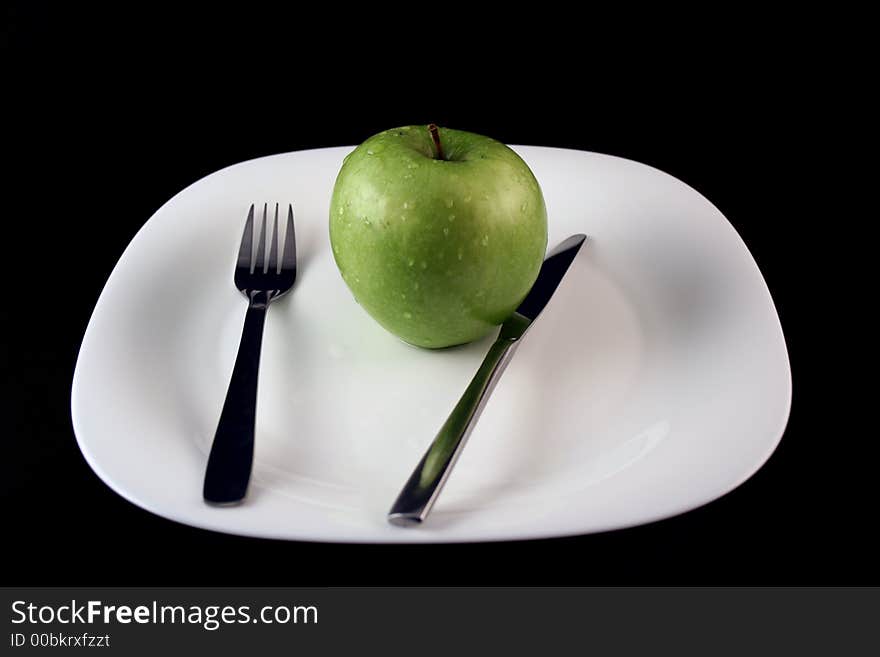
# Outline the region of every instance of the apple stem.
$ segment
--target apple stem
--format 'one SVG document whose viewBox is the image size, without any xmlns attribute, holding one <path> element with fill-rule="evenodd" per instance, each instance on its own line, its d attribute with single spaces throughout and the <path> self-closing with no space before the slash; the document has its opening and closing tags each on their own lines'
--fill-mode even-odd
<svg viewBox="0 0 880 657">
<path fill-rule="evenodd" d="M 436 147 L 436 158 L 434 159 L 445 160 L 446 159 L 441 145 L 439 131 L 439 127 L 433 123 L 428 126 L 428 128 L 434 143 Z"/>
</svg>

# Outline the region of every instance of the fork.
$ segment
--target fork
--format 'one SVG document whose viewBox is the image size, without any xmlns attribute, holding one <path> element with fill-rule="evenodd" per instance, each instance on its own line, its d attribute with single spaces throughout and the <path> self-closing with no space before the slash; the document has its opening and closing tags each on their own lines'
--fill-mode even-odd
<svg viewBox="0 0 880 657">
<path fill-rule="evenodd" d="M 289 204 L 283 251 L 279 262 L 278 237 L 278 206 L 276 202 L 273 233 L 267 261 L 266 252 L 267 204 L 264 204 L 259 240 L 255 253 L 253 248 L 254 226 L 254 204 L 250 206 L 242 238 L 234 275 L 235 286 L 248 300 L 248 307 L 236 360 L 208 460 L 204 481 L 203 496 L 206 502 L 213 505 L 232 505 L 240 503 L 246 495 L 253 462 L 258 375 L 263 329 L 269 305 L 286 294 L 293 286 L 296 276 L 295 236 L 292 205 Z"/>
</svg>

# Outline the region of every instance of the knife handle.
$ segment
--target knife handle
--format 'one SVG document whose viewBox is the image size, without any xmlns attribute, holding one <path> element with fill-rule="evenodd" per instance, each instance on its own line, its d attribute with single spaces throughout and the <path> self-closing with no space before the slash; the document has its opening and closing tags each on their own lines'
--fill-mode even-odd
<svg viewBox="0 0 880 657">
<path fill-rule="evenodd" d="M 420 524 L 430 512 L 490 395 L 518 345 L 518 335 L 512 337 L 504 330 L 493 344 L 476 374 L 400 493 L 389 513 L 388 520 L 392 524 L 406 527 Z"/>
</svg>

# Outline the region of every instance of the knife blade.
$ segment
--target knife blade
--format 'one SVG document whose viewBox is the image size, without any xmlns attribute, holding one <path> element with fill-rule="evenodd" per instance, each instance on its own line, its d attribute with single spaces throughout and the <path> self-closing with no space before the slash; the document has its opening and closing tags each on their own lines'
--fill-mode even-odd
<svg viewBox="0 0 880 657">
<path fill-rule="evenodd" d="M 404 486 L 388 515 L 388 521 L 396 526 L 408 527 L 421 524 L 431 511 L 492 391 L 522 338 L 549 302 L 586 239 L 586 235 L 576 234 L 566 239 L 548 254 L 531 289 L 512 315 L 503 323 L 497 338 L 465 392 Z"/>
</svg>

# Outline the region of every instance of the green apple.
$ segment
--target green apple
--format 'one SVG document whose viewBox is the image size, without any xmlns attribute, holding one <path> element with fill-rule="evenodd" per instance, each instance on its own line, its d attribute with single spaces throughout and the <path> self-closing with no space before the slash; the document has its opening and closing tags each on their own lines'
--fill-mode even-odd
<svg viewBox="0 0 880 657">
<path fill-rule="evenodd" d="M 547 220 L 544 199 L 537 180 L 525 162 L 507 146 L 486 136 L 433 126 L 398 127 L 370 137 L 345 158 L 335 184 L 330 209 L 330 238 L 337 267 L 358 303 L 382 326 L 408 343 L 422 347 L 437 348 L 465 343 L 482 337 L 507 318 L 524 298 L 537 277 L 547 246 Z"/>
</svg>

